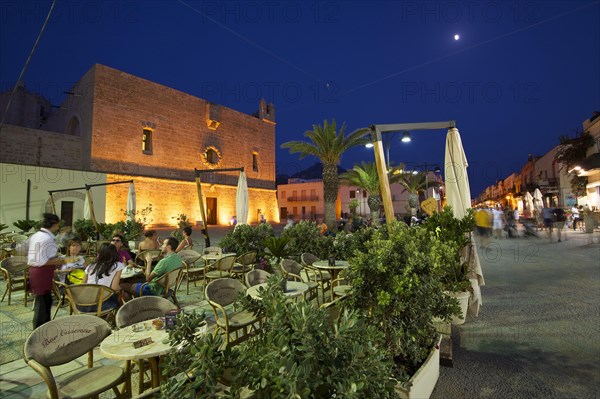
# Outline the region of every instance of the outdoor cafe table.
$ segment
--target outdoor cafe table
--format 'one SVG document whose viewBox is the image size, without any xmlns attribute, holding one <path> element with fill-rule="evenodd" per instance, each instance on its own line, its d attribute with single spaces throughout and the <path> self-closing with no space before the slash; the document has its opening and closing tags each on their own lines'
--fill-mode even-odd
<svg viewBox="0 0 600 399">
<path fill-rule="evenodd" d="M 307 284 L 300 282 L 291 281 L 287 281 L 286 286 L 286 292 L 284 292 L 284 295 L 289 298 L 294 298 L 303 295 L 309 288 Z M 267 287 L 268 283 L 262 283 L 253 286 L 247 289 L 245 293 L 255 299 L 260 299 L 259 289 L 262 287 L 265 288 Z"/>
<path fill-rule="evenodd" d="M 338 275 L 342 270 L 346 269 L 350 266 L 348 261 L 340 260 L 335 260 L 335 265 L 329 265 L 329 260 L 321 260 L 313 263 L 312 266 L 318 269 L 325 270 L 331 274 L 332 282 L 337 279 Z M 333 298 L 333 284 L 331 284 L 331 298 Z"/>
<path fill-rule="evenodd" d="M 220 259 L 225 256 L 229 255 L 231 254 L 224 254 L 220 255 L 216 254 L 203 254 L 202 257 L 203 258 L 210 263 L 214 262 Z"/>
<path fill-rule="evenodd" d="M 163 329 L 158 330 L 153 328 L 151 319 L 143 322 L 137 323 L 115 331 L 104 340 L 100 346 L 100 351 L 103 356 L 113 359 L 126 361 L 126 381 L 128 392 L 131 392 L 131 361 L 146 359 L 150 362 L 152 377 L 152 388 L 158 387 L 160 383 L 160 374 L 158 365 L 159 361 L 159 357 L 164 355 L 174 349 L 166 341 L 168 338 L 168 333 Z M 147 345 L 135 348 L 134 342 L 149 338 L 153 341 Z"/>
<path fill-rule="evenodd" d="M 329 271 L 332 277 L 332 280 L 335 280 L 340 271 L 349 267 L 350 266 L 348 261 L 340 260 L 336 260 L 334 265 L 329 265 L 329 260 L 321 260 L 313 263 L 312 266 L 316 268 Z"/>
<path fill-rule="evenodd" d="M 121 280 L 130 278 L 144 274 L 144 272 L 142 269 L 134 267 L 124 267 L 121 273 Z"/>
</svg>

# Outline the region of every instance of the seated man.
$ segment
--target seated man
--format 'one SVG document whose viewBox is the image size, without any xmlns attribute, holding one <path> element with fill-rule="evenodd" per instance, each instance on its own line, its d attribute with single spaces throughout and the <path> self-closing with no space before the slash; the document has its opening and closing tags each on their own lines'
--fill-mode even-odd
<svg viewBox="0 0 600 399">
<path fill-rule="evenodd" d="M 130 299 L 131 295 L 139 296 L 144 295 L 161 295 L 163 291 L 163 287 L 159 285 L 156 281 L 165 274 L 182 266 L 182 259 L 175 251 L 179 244 L 178 240 L 172 236 L 163 241 L 162 247 L 162 251 L 165 255 L 152 270 L 152 265 L 148 263 L 145 273 L 147 285 L 143 283 L 128 283 L 122 282 L 121 286 L 126 300 Z"/>
</svg>

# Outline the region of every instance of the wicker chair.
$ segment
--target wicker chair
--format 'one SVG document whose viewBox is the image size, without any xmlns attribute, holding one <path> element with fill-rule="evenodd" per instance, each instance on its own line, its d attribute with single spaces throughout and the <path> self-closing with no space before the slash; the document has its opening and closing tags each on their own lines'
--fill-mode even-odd
<svg viewBox="0 0 600 399">
<path fill-rule="evenodd" d="M 176 291 L 181 281 L 183 273 L 183 267 L 180 267 L 162 275 L 156 282 L 158 284 L 163 288 L 163 292 L 161 296 L 166 299 L 171 298 L 179 310 L 180 306 L 176 296 Z M 145 286 L 149 284 L 149 282 L 143 284 L 140 291 L 143 293 Z"/>
<path fill-rule="evenodd" d="M 331 288 L 331 274 L 327 271 L 316 268 L 312 266 L 314 262 L 321 260 L 316 256 L 310 253 L 303 253 L 301 256 L 301 261 L 304 266 L 310 270 L 314 271 L 314 278 L 316 282 L 320 285 L 322 296 L 322 303 L 325 303 L 325 292 Z"/>
<path fill-rule="evenodd" d="M 213 263 L 208 265 L 204 274 L 205 280 L 205 284 L 212 280 L 218 279 L 231 276 L 230 271 L 234 265 L 236 258 L 235 254 L 234 254 L 224 256 Z"/>
<path fill-rule="evenodd" d="M 250 251 L 243 254 L 238 257 L 237 258 L 234 265 L 231 270 L 232 275 L 235 277 L 239 277 L 242 282 L 244 280 L 244 276 L 247 272 L 251 270 L 253 265 L 256 263 L 257 251 Z"/>
<path fill-rule="evenodd" d="M 35 329 L 28 337 L 23 347 L 24 361 L 42 377 L 48 388 L 47 397 L 51 399 L 66 398 L 97 398 L 100 393 L 112 389 L 118 398 L 123 397 L 131 397 L 131 392 L 120 392 L 118 386 L 126 381 L 127 375 L 121 367 L 109 365 L 103 365 L 93 366 L 93 349 L 112 333 L 108 322 L 94 316 L 86 315 L 74 315 L 68 317 L 68 322 L 64 319 L 52 320 Z M 54 377 L 51 368 L 72 362 L 86 353 L 88 354 L 88 368 L 83 368 L 78 365 L 74 370 L 59 378 Z"/>
<path fill-rule="evenodd" d="M 244 293 L 247 289 L 239 280 L 231 278 L 220 278 L 209 283 L 205 289 L 205 296 L 212 308 L 214 313 L 216 324 L 215 335 L 221 332 L 225 333 L 225 341 L 226 345 L 234 345 L 246 340 L 256 333 L 260 328 L 261 319 L 256 316 L 251 312 L 245 311 L 235 311 L 228 314 L 225 307 L 234 303 L 240 293 Z"/>
<path fill-rule="evenodd" d="M 149 263 L 151 264 L 161 253 L 161 249 L 150 249 L 152 250 L 148 250 L 142 251 L 137 254 L 134 262 L 138 265 L 142 265 L 146 271 L 146 269 Z"/>
<path fill-rule="evenodd" d="M 259 284 L 266 283 L 271 276 L 271 274 L 263 270 L 257 269 L 252 270 L 245 274 L 245 284 L 248 288 Z"/>
<path fill-rule="evenodd" d="M 306 268 L 299 263 L 291 259 L 282 259 L 280 265 L 282 271 L 284 276 L 287 280 L 303 282 L 308 285 L 309 288 L 304 295 L 306 300 L 310 301 L 316 298 L 317 300 L 317 304 L 319 304 L 319 294 L 318 292 L 319 284 L 316 280 L 316 275 L 312 269 Z"/>
<path fill-rule="evenodd" d="M 186 280 L 186 294 L 189 295 L 189 290 L 190 282 L 194 282 L 194 287 L 196 287 L 196 282 L 200 280 L 204 280 L 204 274 L 206 267 L 207 262 L 200 253 L 192 250 L 183 250 L 178 253 L 182 259 L 184 263 L 183 273 L 181 281 L 182 282 L 184 277 Z M 179 285 L 177 288 L 179 289 Z"/>
<path fill-rule="evenodd" d="M 28 294 L 27 284 L 28 276 L 28 272 L 27 257 L 21 256 L 13 256 L 15 257 L 4 258 L 0 263 L 0 271 L 3 275 L 6 282 L 6 289 L 0 302 L 4 300 L 5 297 L 8 293 L 8 304 L 10 307 L 12 293 L 16 291 L 24 291 L 24 305 L 27 306 Z"/>
<path fill-rule="evenodd" d="M 79 284 L 75 285 L 68 285 L 64 287 L 69 301 L 71 312 L 73 314 L 89 314 L 106 319 L 115 314 L 118 308 L 118 306 L 102 310 L 103 304 L 113 296 L 118 295 L 115 291 L 109 287 L 97 284 Z M 95 308 L 92 310 L 85 310 L 86 307 Z"/>
</svg>

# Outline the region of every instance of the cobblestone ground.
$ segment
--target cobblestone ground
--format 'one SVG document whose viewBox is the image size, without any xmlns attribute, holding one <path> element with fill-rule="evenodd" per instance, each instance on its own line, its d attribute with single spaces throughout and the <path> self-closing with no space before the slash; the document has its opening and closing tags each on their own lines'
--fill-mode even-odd
<svg viewBox="0 0 600 399">
<path fill-rule="evenodd" d="M 453 326 L 453 368 L 442 367 L 440 378 L 431 398 L 600 398 L 600 253 L 599 234 L 595 232 L 593 244 L 589 242 L 590 236 L 580 232 L 568 231 L 566 241 L 558 242 L 554 234 L 552 242 L 540 231 L 541 238 L 524 238 L 492 240 L 487 247 L 479 249 L 486 285 L 482 287 L 483 305 L 478 318 L 468 318 L 464 326 Z"/>
</svg>

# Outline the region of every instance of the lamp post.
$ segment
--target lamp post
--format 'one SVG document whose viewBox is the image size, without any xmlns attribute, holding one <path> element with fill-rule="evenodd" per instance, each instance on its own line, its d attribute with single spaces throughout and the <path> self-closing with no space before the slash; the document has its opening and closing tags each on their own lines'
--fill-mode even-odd
<svg viewBox="0 0 600 399">
<path fill-rule="evenodd" d="M 397 131 L 395 132 L 391 132 L 383 136 L 382 139 L 385 151 L 385 160 L 388 171 L 390 168 L 390 150 L 392 142 L 397 135 L 402 134 L 401 140 L 404 144 L 412 141 L 409 131 Z M 374 144 L 373 142 L 365 144 L 365 148 L 373 148 Z M 372 137 L 372 140 L 376 140 L 377 139 Z"/>
</svg>

